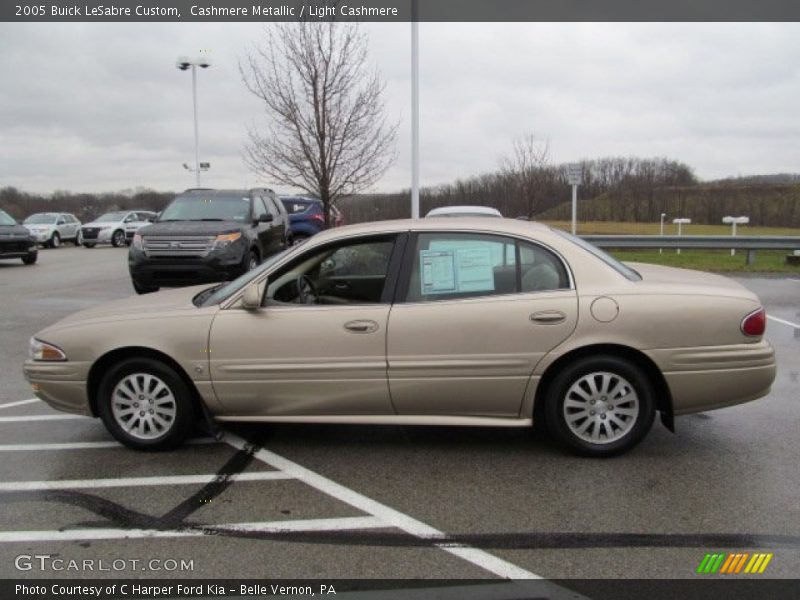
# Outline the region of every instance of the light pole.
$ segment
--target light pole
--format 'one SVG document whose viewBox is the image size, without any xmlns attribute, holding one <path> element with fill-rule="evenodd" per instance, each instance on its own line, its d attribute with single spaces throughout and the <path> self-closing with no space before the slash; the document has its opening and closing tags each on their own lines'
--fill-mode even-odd
<svg viewBox="0 0 800 600">
<path fill-rule="evenodd" d="M 666 213 L 661 213 L 660 216 L 660 234 L 663 238 L 664 234 L 664 221 L 666 217 Z M 659 251 L 660 254 L 663 254 L 663 248 L 660 248 Z"/>
<path fill-rule="evenodd" d="M 415 219 L 420 217 L 419 194 L 419 46 L 418 23 L 418 0 L 412 0 L 411 9 L 412 28 L 411 49 L 412 109 L 412 175 L 411 198 L 411 217 Z"/>
<path fill-rule="evenodd" d="M 682 224 L 691 224 L 691 219 L 687 218 L 677 218 L 673 219 L 673 223 L 678 225 L 678 236 L 682 236 Z M 679 247 L 676 251 L 677 255 L 681 253 L 681 250 Z"/>
<path fill-rule="evenodd" d="M 180 71 L 185 71 L 191 68 L 192 74 L 192 83 L 193 103 L 194 125 L 195 158 L 194 169 L 196 176 L 196 187 L 200 188 L 200 178 L 199 143 L 198 113 L 197 108 L 197 73 L 196 69 L 198 66 L 205 69 L 212 65 L 209 57 L 201 55 L 194 59 L 183 56 L 178 58 L 176 62 L 176 66 Z"/>
<path fill-rule="evenodd" d="M 732 224 L 732 236 L 736 236 L 736 232 L 737 224 L 749 224 L 749 217 L 745 216 L 734 217 L 732 216 L 725 216 L 721 221 L 725 224 Z M 735 248 L 731 248 L 731 256 L 735 256 Z"/>
</svg>

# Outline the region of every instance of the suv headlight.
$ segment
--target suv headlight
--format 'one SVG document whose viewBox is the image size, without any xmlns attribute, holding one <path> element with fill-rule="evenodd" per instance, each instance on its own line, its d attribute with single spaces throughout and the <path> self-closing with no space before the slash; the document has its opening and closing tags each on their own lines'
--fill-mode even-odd
<svg viewBox="0 0 800 600">
<path fill-rule="evenodd" d="M 214 243 L 214 249 L 223 248 L 240 239 L 242 236 L 241 232 L 234 232 L 236 233 L 225 234 L 216 236 Z"/>
<path fill-rule="evenodd" d="M 32 337 L 29 343 L 29 359 L 36 361 L 66 361 L 67 359 L 66 355 L 60 348 Z"/>
<path fill-rule="evenodd" d="M 132 247 L 137 250 L 142 251 L 143 249 L 143 242 L 142 237 L 140 234 L 136 233 L 133 237 L 132 243 Z"/>
</svg>

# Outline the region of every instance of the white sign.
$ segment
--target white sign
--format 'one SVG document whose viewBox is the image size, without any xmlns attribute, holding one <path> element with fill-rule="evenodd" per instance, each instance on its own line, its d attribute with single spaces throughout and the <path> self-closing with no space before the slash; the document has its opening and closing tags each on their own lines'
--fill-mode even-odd
<svg viewBox="0 0 800 600">
<path fill-rule="evenodd" d="M 572 163 L 568 165 L 568 183 L 571 185 L 582 185 L 582 165 L 578 163 Z"/>
</svg>

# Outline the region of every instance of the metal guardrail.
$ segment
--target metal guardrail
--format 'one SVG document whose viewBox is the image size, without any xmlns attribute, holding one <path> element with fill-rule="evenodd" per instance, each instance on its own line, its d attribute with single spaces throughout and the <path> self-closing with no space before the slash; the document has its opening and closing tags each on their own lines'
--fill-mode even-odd
<svg viewBox="0 0 800 600">
<path fill-rule="evenodd" d="M 747 251 L 747 264 L 753 264 L 757 250 L 800 250 L 800 236 L 746 236 L 714 235 L 710 236 L 694 235 L 679 236 L 675 235 L 582 235 L 583 239 L 599 247 L 606 248 L 619 248 L 699 249 L 739 249 Z"/>
</svg>

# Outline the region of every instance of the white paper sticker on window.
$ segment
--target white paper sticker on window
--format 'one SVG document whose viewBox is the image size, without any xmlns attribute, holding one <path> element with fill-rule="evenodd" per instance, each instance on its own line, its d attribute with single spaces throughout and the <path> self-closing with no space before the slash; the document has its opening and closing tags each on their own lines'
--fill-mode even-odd
<svg viewBox="0 0 800 600">
<path fill-rule="evenodd" d="M 424 250 L 420 252 L 421 284 L 421 291 L 423 295 L 494 291 L 494 278 L 492 248 L 488 245 L 471 244 L 467 247 L 437 250 Z"/>
</svg>

